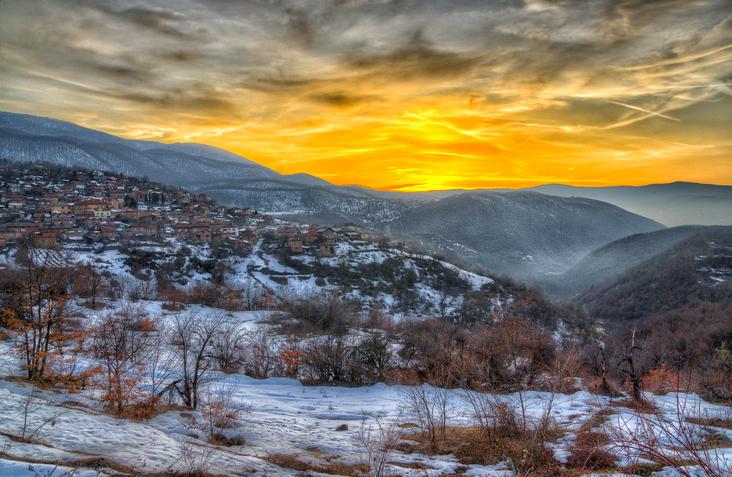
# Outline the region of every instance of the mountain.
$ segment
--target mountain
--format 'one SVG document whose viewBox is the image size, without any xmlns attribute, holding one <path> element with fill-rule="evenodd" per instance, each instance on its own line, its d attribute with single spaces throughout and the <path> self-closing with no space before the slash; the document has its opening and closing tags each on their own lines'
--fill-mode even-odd
<svg viewBox="0 0 732 477">
<path fill-rule="evenodd" d="M 554 184 L 540 186 L 530 189 L 541 193 L 563 197 L 585 197 L 610 203 L 627 210 L 653 219 L 668 226 L 691 225 L 732 225 L 732 186 L 680 182 L 665 184 L 655 184 L 644 186 L 590 187 L 578 187 Z"/>
<path fill-rule="evenodd" d="M 230 152 L 209 146 L 185 143 L 167 144 L 151 141 L 128 140 L 58 120 L 7 112 L 0 114 L 0 159 L 25 162 L 48 162 L 59 165 L 111 171 L 183 187 L 192 192 L 207 194 L 225 204 L 251 207 L 261 212 L 272 213 L 291 219 L 323 224 L 353 223 L 371 228 L 383 228 L 407 239 L 419 241 L 429 250 L 519 278 L 542 276 L 564 272 L 586 254 L 598 247 L 624 236 L 659 229 L 660 224 L 602 202 L 579 198 L 564 198 L 531 191 L 495 191 L 409 193 L 373 190 L 359 186 L 338 186 L 307 174 L 284 175 Z"/>
<path fill-rule="evenodd" d="M 540 284 L 544 290 L 555 296 L 566 297 L 583 292 L 594 286 L 611 281 L 629 269 L 671 248 L 678 243 L 687 238 L 706 230 L 714 229 L 716 227 L 692 226 L 681 226 L 651 232 L 631 235 L 612 242 L 597 249 L 590 253 L 561 275 L 548 277 Z"/>
<path fill-rule="evenodd" d="M 522 278 L 561 273 L 592 250 L 609 242 L 628 235 L 660 229 L 662 225 L 607 203 L 583 198 L 564 198 L 531 192 L 495 192 L 477 191 L 456 195 L 404 211 L 399 218 L 384 225 L 391 233 L 420 240 L 423 246 L 430 251 L 486 267 L 492 271 Z"/>
<path fill-rule="evenodd" d="M 128 140 L 58 120 L 14 113 L 2 112 L 0 116 L 0 158 L 24 162 L 48 162 L 59 165 L 111 171 L 133 176 L 143 177 L 207 194 L 229 205 L 249 206 L 264 212 L 287 213 L 297 218 L 310 219 L 322 223 L 354 222 L 365 225 L 394 218 L 413 201 L 407 196 L 385 196 L 365 188 L 351 187 L 339 187 L 307 174 L 284 175 L 227 151 L 206 145 L 182 143 L 166 144 L 157 142 Z"/>
<path fill-rule="evenodd" d="M 584 305 L 592 316 L 610 321 L 642 319 L 656 315 L 713 304 L 728 306 L 732 304 L 732 227 L 710 227 L 703 228 L 650 258 L 642 261 L 608 282 L 597 286 L 577 297 L 575 301 Z M 671 235 L 687 233 L 688 229 Z M 610 248 L 618 248 L 615 244 Z"/>
</svg>

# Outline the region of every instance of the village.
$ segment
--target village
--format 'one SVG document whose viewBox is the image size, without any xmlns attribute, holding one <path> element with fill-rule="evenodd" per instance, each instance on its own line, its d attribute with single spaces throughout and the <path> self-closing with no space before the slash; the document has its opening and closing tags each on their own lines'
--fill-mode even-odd
<svg viewBox="0 0 732 477">
<path fill-rule="evenodd" d="M 94 251 L 164 244 L 173 241 L 196 245 L 212 244 L 240 257 L 251 253 L 258 240 L 264 237 L 278 249 L 289 254 L 308 254 L 321 257 L 332 257 L 337 242 L 383 242 L 384 234 L 373 233 L 356 226 L 328 227 L 290 222 L 247 208 L 225 207 L 204 194 L 195 194 L 142 179 L 101 171 L 74 170 L 48 166 L 0 164 L 0 248 L 12 248 L 26 240 L 38 248 Z"/>
</svg>

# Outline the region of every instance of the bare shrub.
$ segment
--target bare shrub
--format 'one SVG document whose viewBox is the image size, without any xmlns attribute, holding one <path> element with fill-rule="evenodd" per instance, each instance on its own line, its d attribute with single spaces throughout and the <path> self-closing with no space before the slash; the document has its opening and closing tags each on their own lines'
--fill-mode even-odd
<svg viewBox="0 0 732 477">
<path fill-rule="evenodd" d="M 387 470 L 390 457 L 392 453 L 396 448 L 400 440 L 400 435 L 399 428 L 393 423 L 384 423 L 378 418 L 373 418 L 367 425 L 366 420 L 362 421 L 357 439 L 362 451 L 362 463 L 369 469 L 367 475 L 370 477 L 383 477 L 389 474 Z"/>
<path fill-rule="evenodd" d="M 31 422 L 31 416 L 36 409 L 40 407 L 38 403 L 38 390 L 32 389 L 21 402 L 20 409 L 23 417 L 21 431 L 19 438 L 21 442 L 33 442 L 35 436 L 44 428 L 49 425 L 53 426 L 60 413 L 56 413 L 37 422 Z"/>
<path fill-rule="evenodd" d="M 208 390 L 202 395 L 201 404 L 202 404 L 201 413 L 205 420 L 209 434 L 213 434 L 218 429 L 226 429 L 234 427 L 237 424 L 243 409 L 236 401 L 233 396 L 233 388 L 222 383 Z"/>
<path fill-rule="evenodd" d="M 327 383 L 337 383 L 346 382 L 349 377 L 349 369 L 350 365 L 349 360 L 353 340 L 347 337 L 333 336 L 325 336 L 320 339 L 313 340 L 305 346 L 302 355 L 304 372 L 306 379 L 316 382 Z"/>
<path fill-rule="evenodd" d="M 198 446 L 188 441 L 183 441 L 180 445 L 180 457 L 178 463 L 182 470 L 173 475 L 181 475 L 187 477 L 207 477 L 209 474 L 208 470 L 210 466 L 210 462 L 213 456 L 213 448 L 206 446 Z"/>
<path fill-rule="evenodd" d="M 244 338 L 245 348 L 242 358 L 244 372 L 248 375 L 257 378 L 265 378 L 270 376 L 278 367 L 280 363 L 280 357 L 279 344 L 275 339 L 271 333 L 264 329 L 258 329 Z"/>
<path fill-rule="evenodd" d="M 448 389 L 426 385 L 407 387 L 402 391 L 400 410 L 404 416 L 413 419 L 417 424 L 421 431 L 427 435 L 431 449 L 436 449 L 439 437 L 444 437 L 447 426 L 448 415 L 452 408 Z"/>
<path fill-rule="evenodd" d="M 324 295 L 317 295 L 307 299 L 301 300 L 291 305 L 291 313 L 294 318 L 307 325 L 313 329 L 319 331 L 326 331 L 332 334 L 340 335 L 346 333 L 350 327 L 354 325 L 357 321 L 359 311 L 356 305 L 352 302 L 345 300 L 338 294 L 334 292 Z"/>
<path fill-rule="evenodd" d="M 732 464 L 716 446 L 713 438 L 714 434 L 704 427 L 694 423 L 695 417 L 699 415 L 699 408 L 687 403 L 686 394 L 677 394 L 674 410 L 665 409 L 653 414 L 634 411 L 629 417 L 618 416 L 615 422 L 607 426 L 608 433 L 610 437 L 610 448 L 631 462 L 637 463 L 641 458 L 651 460 L 663 466 L 671 468 L 679 475 L 686 477 L 696 477 L 701 474 L 710 477 L 720 477 L 732 475 Z"/>
<path fill-rule="evenodd" d="M 122 415 L 128 405 L 141 397 L 137 385 L 144 368 L 147 357 L 152 348 L 153 340 L 149 331 L 137 331 L 137 325 L 141 319 L 143 308 L 128 305 L 114 313 L 106 315 L 92 330 L 92 353 L 101 361 L 104 372 L 104 381 L 102 385 L 105 390 L 103 401 L 118 415 Z"/>
</svg>

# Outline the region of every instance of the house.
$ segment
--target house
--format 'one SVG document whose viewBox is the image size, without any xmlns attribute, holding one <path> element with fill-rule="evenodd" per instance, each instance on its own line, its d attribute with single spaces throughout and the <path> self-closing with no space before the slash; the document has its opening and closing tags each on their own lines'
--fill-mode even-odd
<svg viewBox="0 0 732 477">
<path fill-rule="evenodd" d="M 298 237 L 292 237 L 287 240 L 287 246 L 290 253 L 295 254 L 300 254 L 304 252 L 303 241 Z"/>
<path fill-rule="evenodd" d="M 37 247 L 44 248 L 56 248 L 59 241 L 60 231 L 56 230 L 45 230 L 36 236 L 34 242 Z"/>
<path fill-rule="evenodd" d="M 40 232 L 42 226 L 40 222 L 13 222 L 4 224 L 0 230 L 0 236 L 8 241 L 17 241 L 22 239 L 22 238 L 30 236 Z"/>
<path fill-rule="evenodd" d="M 302 240 L 305 245 L 311 245 L 316 243 L 320 240 L 317 228 L 310 227 L 302 236 Z"/>
<path fill-rule="evenodd" d="M 52 214 L 65 214 L 63 215 L 69 214 L 72 212 L 72 208 L 70 204 L 62 203 L 51 204 L 50 209 Z"/>
<path fill-rule="evenodd" d="M 173 226 L 175 236 L 182 240 L 187 240 L 199 244 L 210 242 L 212 239 L 211 229 L 209 224 L 202 223 L 190 224 L 184 223 L 182 224 L 177 224 Z"/>
<path fill-rule="evenodd" d="M 249 228 L 240 234 L 240 238 L 252 244 L 255 244 L 257 240 L 257 234 L 255 229 Z"/>
<path fill-rule="evenodd" d="M 85 235 L 85 230 L 76 228 L 74 229 L 65 230 L 65 231 L 61 233 L 61 237 L 63 240 L 77 242 L 83 240 Z"/>
<path fill-rule="evenodd" d="M 73 208 L 73 214 L 81 216 L 94 216 L 96 210 L 108 211 L 112 208 L 108 201 L 101 199 L 86 199 L 74 203 Z"/>
<path fill-rule="evenodd" d="M 321 241 L 326 242 L 335 242 L 337 239 L 337 234 L 334 229 L 327 227 L 329 228 L 322 228 L 318 230 L 318 233 Z"/>
<path fill-rule="evenodd" d="M 335 248 L 332 242 L 324 242 L 319 244 L 318 251 L 318 255 L 322 257 L 331 257 L 335 255 Z"/>
<path fill-rule="evenodd" d="M 277 229 L 277 236 L 281 239 L 289 239 L 294 237 L 298 235 L 298 231 L 295 227 L 289 226 L 284 226 L 286 227 L 281 227 Z"/>
<path fill-rule="evenodd" d="M 254 247 L 254 243 L 240 238 L 238 239 L 232 239 L 231 242 L 232 245 L 237 252 L 241 254 L 247 254 L 251 253 Z"/>
<path fill-rule="evenodd" d="M 113 225 L 105 224 L 101 224 L 99 227 L 99 231 L 101 236 L 106 239 L 111 240 L 115 239 L 117 233 L 116 229 Z"/>
<path fill-rule="evenodd" d="M 159 224 L 151 222 L 139 222 L 130 225 L 129 230 L 129 234 L 135 237 L 139 237 L 147 239 L 155 239 L 159 237 L 160 233 L 160 228 Z"/>
</svg>

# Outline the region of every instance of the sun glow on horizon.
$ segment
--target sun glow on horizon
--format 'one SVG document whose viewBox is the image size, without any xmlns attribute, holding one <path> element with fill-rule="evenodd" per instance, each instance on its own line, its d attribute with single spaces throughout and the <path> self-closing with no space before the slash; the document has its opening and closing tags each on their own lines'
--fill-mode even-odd
<svg viewBox="0 0 732 477">
<path fill-rule="evenodd" d="M 5 2 L 0 31 L 3 86 L 0 90 L 0 109 L 56 117 L 127 138 L 174 142 L 196 142 L 220 147 L 285 174 L 305 172 L 340 185 L 357 184 L 378 189 L 412 191 L 530 186 L 548 183 L 579 185 L 635 185 L 679 181 L 732 184 L 732 45 L 729 33 L 732 7 L 723 1 L 683 2 L 664 8 L 601 1 L 580 10 L 561 4 L 537 10 L 533 4 L 456 1 L 448 4 L 424 1 L 403 12 L 397 4 L 305 2 L 301 9 L 263 2 L 218 2 L 214 5 L 160 0 L 153 9 L 126 2 L 75 5 L 60 0 L 36 5 L 18 1 Z M 49 31 L 54 35 L 28 34 Z"/>
</svg>

